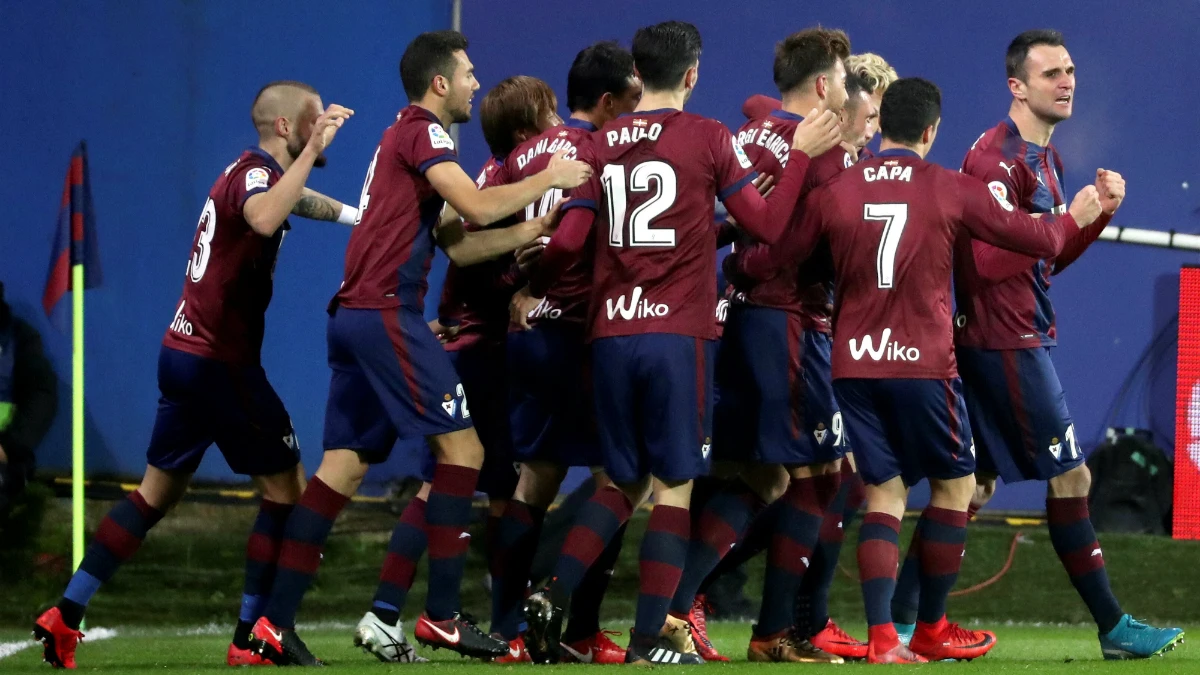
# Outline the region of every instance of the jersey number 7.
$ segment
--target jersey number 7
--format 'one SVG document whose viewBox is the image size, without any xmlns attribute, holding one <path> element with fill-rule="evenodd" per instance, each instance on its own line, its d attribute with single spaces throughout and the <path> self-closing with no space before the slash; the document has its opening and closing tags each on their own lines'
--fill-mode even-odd
<svg viewBox="0 0 1200 675">
<path fill-rule="evenodd" d="M 893 289 L 895 270 L 895 261 L 901 237 L 906 226 L 908 215 L 908 205 L 903 203 L 891 204 L 864 204 L 864 220 L 883 221 L 884 223 L 877 255 L 877 269 L 878 289 Z"/>
<path fill-rule="evenodd" d="M 670 208 L 675 202 L 677 195 L 677 177 L 672 167 L 665 162 L 652 160 L 634 166 L 627 179 L 625 165 L 611 164 L 605 166 L 602 177 L 609 215 L 609 245 L 616 247 L 625 247 L 626 216 L 628 203 L 627 190 L 635 192 L 650 192 L 653 178 L 658 190 L 651 198 L 634 209 L 628 219 L 628 245 L 632 247 L 675 247 L 677 235 L 673 229 L 651 228 L 652 221 Z"/>
</svg>

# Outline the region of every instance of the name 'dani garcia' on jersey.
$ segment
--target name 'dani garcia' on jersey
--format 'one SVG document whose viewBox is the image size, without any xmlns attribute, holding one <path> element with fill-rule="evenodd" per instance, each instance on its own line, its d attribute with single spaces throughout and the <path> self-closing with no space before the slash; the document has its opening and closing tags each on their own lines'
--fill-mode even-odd
<svg viewBox="0 0 1200 675">
<path fill-rule="evenodd" d="M 861 360 L 864 355 L 869 355 L 873 361 L 917 361 L 920 357 L 920 350 L 914 347 L 906 347 L 898 343 L 890 340 L 892 333 L 891 328 L 885 328 L 877 349 L 871 335 L 864 336 L 861 341 L 853 338 L 848 341 L 852 358 L 856 361 Z"/>
</svg>

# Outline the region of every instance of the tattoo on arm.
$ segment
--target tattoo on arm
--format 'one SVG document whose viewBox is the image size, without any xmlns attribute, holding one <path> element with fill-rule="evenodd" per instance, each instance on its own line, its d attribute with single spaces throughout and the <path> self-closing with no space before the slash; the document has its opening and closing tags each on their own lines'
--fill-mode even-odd
<svg viewBox="0 0 1200 675">
<path fill-rule="evenodd" d="M 306 218 L 325 221 L 336 221 L 341 211 L 341 204 L 323 195 L 305 193 L 296 203 L 292 210 L 292 214 Z"/>
</svg>

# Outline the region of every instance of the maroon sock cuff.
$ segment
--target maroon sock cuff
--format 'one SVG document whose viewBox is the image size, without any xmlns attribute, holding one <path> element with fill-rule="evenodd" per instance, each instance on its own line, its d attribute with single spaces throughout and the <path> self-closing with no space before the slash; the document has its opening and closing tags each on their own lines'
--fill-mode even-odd
<svg viewBox="0 0 1200 675">
<path fill-rule="evenodd" d="M 343 495 L 330 487 L 315 475 L 309 482 L 300 500 L 301 505 L 315 512 L 328 520 L 334 520 L 350 500 L 348 496 Z"/>
<path fill-rule="evenodd" d="M 164 517 L 165 513 L 148 504 L 138 490 L 135 490 L 128 495 L 128 499 L 134 504 L 145 521 L 145 526 L 148 531 L 151 528 Z"/>
<path fill-rule="evenodd" d="M 1067 524 L 1090 518 L 1087 497 L 1072 497 L 1070 498 L 1047 498 L 1046 503 L 1048 520 L 1050 525 Z"/>
<path fill-rule="evenodd" d="M 961 528 L 966 527 L 969 517 L 967 511 L 957 511 L 931 506 L 926 507 L 922 514 L 922 517 L 933 522 L 952 527 Z"/>
<path fill-rule="evenodd" d="M 440 463 L 436 465 L 431 483 L 431 490 L 439 493 L 457 497 L 473 497 L 479 476 L 479 470 L 469 467 Z"/>
</svg>

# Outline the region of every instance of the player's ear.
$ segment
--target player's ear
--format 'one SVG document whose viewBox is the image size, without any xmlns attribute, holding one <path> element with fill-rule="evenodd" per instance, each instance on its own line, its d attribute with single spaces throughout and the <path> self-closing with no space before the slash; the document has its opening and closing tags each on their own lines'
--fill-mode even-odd
<svg viewBox="0 0 1200 675">
<path fill-rule="evenodd" d="M 285 117 L 277 117 L 274 122 L 274 129 L 277 135 L 283 138 L 289 138 L 291 129 L 291 122 Z"/>
<path fill-rule="evenodd" d="M 442 75 L 438 74 L 434 76 L 431 84 L 431 88 L 436 95 L 444 96 L 448 93 L 449 87 L 449 80 Z"/>
<path fill-rule="evenodd" d="M 685 89 L 693 89 L 696 87 L 698 80 L 698 62 L 686 71 L 684 81 Z"/>
<path fill-rule="evenodd" d="M 1026 85 L 1023 81 L 1015 77 L 1010 77 L 1008 80 L 1008 84 L 1010 91 L 1014 98 L 1021 100 L 1025 100 L 1027 96 Z"/>
<path fill-rule="evenodd" d="M 829 79 L 827 74 L 822 73 L 817 75 L 814 84 L 817 95 L 821 99 L 825 99 L 827 96 L 829 88 Z"/>
</svg>

